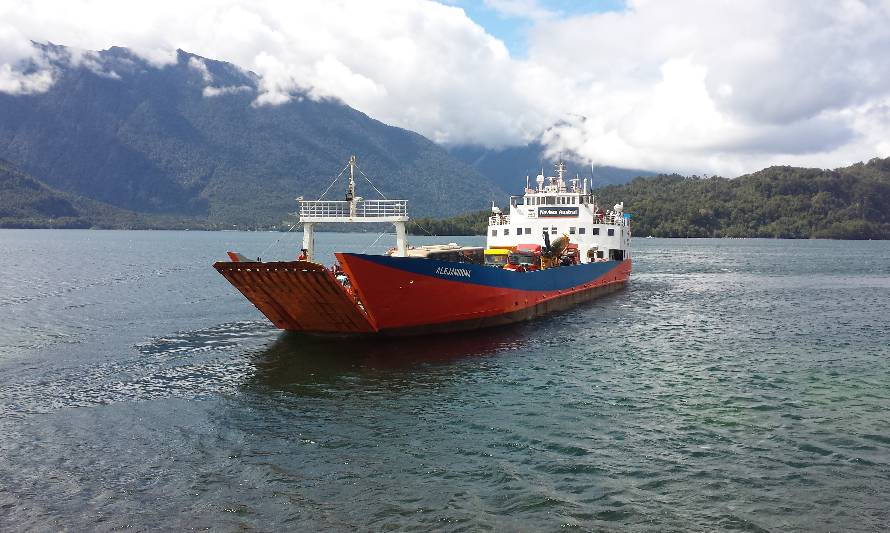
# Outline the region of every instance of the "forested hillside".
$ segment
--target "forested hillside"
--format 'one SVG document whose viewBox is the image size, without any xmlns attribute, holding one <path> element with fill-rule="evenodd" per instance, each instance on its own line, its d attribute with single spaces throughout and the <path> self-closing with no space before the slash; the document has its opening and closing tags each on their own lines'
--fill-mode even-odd
<svg viewBox="0 0 890 533">
<path fill-rule="evenodd" d="M 121 209 L 74 194 L 57 190 L 22 172 L 9 162 L 0 159 L 0 228 L 44 228 L 67 229 L 87 228 L 112 229 L 151 229 L 155 228 L 176 229 L 224 229 L 209 224 L 202 218 L 172 215 L 146 215 Z"/>
<path fill-rule="evenodd" d="M 298 95 L 279 105 L 257 105 L 258 77 L 233 65 L 179 52 L 177 63 L 158 68 L 123 48 L 77 55 L 60 46 L 42 45 L 43 53 L 54 69 L 54 83 L 47 92 L 15 95 L 0 92 L 0 156 L 52 188 L 132 212 L 201 218 L 211 225 L 267 226 L 281 223 L 296 208 L 294 197 L 320 195 L 353 153 L 379 189 L 389 197 L 409 199 L 413 214 L 444 216 L 481 208 L 505 194 L 482 175 L 419 134 L 382 123 L 339 102 Z M 359 181 L 359 194 L 372 198 L 374 192 L 363 179 Z M 344 186 L 332 189 L 339 197 Z"/>
<path fill-rule="evenodd" d="M 636 236 L 677 237 L 764 237 L 789 238 L 890 239 L 890 158 L 878 159 L 833 170 L 776 166 L 733 179 L 688 177 L 674 175 L 635 180 L 625 185 L 602 188 L 595 192 L 603 204 L 610 205 L 618 201 L 624 201 L 626 211 L 633 214 L 633 231 Z"/>
<path fill-rule="evenodd" d="M 412 219 L 407 228 L 409 233 L 419 235 L 485 235 L 487 228 L 488 220 L 491 215 L 491 210 L 482 210 L 443 219 L 428 218 Z"/>
<path fill-rule="evenodd" d="M 595 191 L 599 204 L 606 207 L 623 200 L 627 212 L 632 213 L 632 229 L 635 236 L 678 237 L 744 237 L 866 239 L 890 239 L 890 158 L 873 160 L 834 170 L 787 167 L 771 167 L 758 172 L 733 179 L 688 177 L 669 175 L 636 179 L 628 184 L 601 188 Z M 430 232 L 438 234 L 484 234 L 489 211 L 482 211 L 458 217 L 421 221 Z"/>
</svg>

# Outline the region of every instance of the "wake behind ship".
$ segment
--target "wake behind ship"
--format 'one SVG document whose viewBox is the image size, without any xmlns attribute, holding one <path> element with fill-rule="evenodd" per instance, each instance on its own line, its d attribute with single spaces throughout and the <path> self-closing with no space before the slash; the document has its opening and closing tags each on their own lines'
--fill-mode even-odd
<svg viewBox="0 0 890 533">
<path fill-rule="evenodd" d="M 584 179 L 565 180 L 564 164 L 557 165 L 557 176 L 538 175 L 532 188 L 527 177 L 524 195 L 511 197 L 508 215 L 493 206 L 485 247 L 463 247 L 455 244 L 409 247 L 406 238 L 407 200 L 366 200 L 355 195 L 355 156 L 340 174 L 350 171 L 345 200 L 299 200 L 299 216 L 303 226 L 303 249 L 297 261 L 270 262 L 252 261 L 235 252 L 229 252 L 230 261 L 217 262 L 213 266 L 280 329 L 316 334 L 351 335 L 412 335 L 474 329 L 528 320 L 553 311 L 565 309 L 623 287 L 630 277 L 631 266 L 629 218 L 620 203 L 607 211 L 599 208 Z M 322 223 L 358 223 L 393 223 L 396 231 L 396 247 L 384 255 L 337 252 L 335 265 L 328 267 L 313 261 L 315 224 Z"/>
</svg>

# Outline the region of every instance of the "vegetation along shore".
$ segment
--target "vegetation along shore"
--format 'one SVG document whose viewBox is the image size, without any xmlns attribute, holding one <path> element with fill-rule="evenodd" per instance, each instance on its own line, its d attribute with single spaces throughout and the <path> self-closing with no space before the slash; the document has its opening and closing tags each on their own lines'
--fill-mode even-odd
<svg viewBox="0 0 890 533">
<path fill-rule="evenodd" d="M 776 166 L 736 178 L 665 175 L 637 178 L 628 183 L 600 188 L 595 191 L 604 205 L 622 198 L 632 216 L 635 235 L 662 237 L 720 237 L 890 239 L 890 158 L 876 159 L 833 170 Z M 0 162 L 0 227 L 40 228 L 167 229 L 288 229 L 289 225 L 239 227 L 206 218 L 136 213 L 56 190 L 17 170 L 8 163 Z M 410 233 L 441 235 L 482 235 L 490 212 L 482 210 L 447 218 L 418 218 L 409 227 Z"/>
</svg>

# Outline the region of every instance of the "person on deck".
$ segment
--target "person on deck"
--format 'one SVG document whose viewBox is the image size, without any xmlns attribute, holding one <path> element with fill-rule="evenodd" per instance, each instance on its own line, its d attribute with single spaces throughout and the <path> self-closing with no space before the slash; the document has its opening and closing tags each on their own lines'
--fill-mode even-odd
<svg viewBox="0 0 890 533">
<path fill-rule="evenodd" d="M 302 248 L 300 254 L 298 257 L 298 261 L 306 261 L 307 259 L 307 249 L 303 248 L 303 250 Z"/>
</svg>

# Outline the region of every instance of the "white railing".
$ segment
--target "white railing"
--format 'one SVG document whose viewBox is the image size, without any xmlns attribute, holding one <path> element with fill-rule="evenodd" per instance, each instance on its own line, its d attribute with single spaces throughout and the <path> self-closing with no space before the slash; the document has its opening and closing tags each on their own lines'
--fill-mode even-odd
<svg viewBox="0 0 890 533">
<path fill-rule="evenodd" d="M 308 218 L 388 218 L 407 217 L 407 200 L 363 200 L 355 202 L 355 212 L 351 214 L 351 205 L 348 201 L 302 200 L 299 203 L 299 215 L 301 219 Z"/>
<path fill-rule="evenodd" d="M 494 215 L 489 218 L 489 226 L 510 225 L 510 216 L 508 215 L 498 214 L 500 215 Z"/>
</svg>

